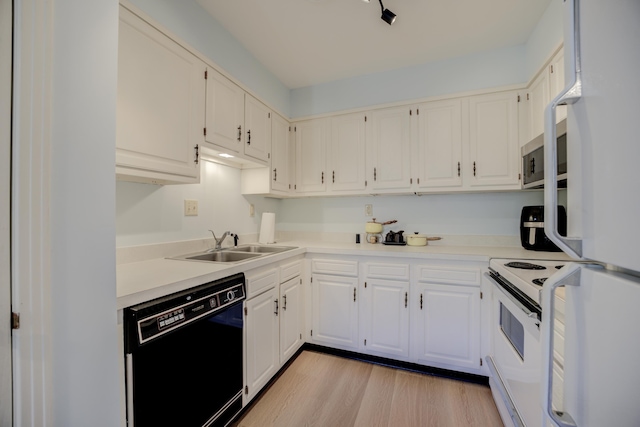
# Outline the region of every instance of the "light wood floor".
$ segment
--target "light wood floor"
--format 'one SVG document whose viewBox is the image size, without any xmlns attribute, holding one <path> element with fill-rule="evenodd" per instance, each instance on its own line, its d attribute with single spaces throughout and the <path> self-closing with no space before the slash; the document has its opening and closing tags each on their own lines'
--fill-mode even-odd
<svg viewBox="0 0 640 427">
<path fill-rule="evenodd" d="M 471 426 L 488 427 L 503 426 L 489 388 L 485 386 L 400 370 L 305 350 L 272 385 L 243 417 L 233 424 L 234 427 L 303 426 L 343 427 L 354 426 L 372 427 L 377 426 L 409 427 L 440 426 L 444 427 Z"/>
</svg>

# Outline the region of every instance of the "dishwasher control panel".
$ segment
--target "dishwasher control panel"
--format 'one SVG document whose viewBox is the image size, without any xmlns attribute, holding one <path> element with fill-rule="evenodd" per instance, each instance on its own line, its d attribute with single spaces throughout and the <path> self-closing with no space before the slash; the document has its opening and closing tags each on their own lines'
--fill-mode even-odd
<svg viewBox="0 0 640 427">
<path fill-rule="evenodd" d="M 228 279 L 221 283 L 215 282 L 153 301 L 136 306 L 125 310 L 125 315 L 135 326 L 135 331 L 131 329 L 131 335 L 135 335 L 135 344 L 129 340 L 130 345 L 139 346 L 151 340 L 206 316 L 225 309 L 227 306 L 240 303 L 246 298 L 244 275 L 233 280 Z"/>
</svg>

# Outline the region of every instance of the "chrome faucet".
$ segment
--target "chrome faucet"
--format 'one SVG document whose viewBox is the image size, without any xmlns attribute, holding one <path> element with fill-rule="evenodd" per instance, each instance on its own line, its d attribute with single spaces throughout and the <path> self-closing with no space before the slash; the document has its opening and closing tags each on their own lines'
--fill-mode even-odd
<svg viewBox="0 0 640 427">
<path fill-rule="evenodd" d="M 224 240 L 227 236 L 231 236 L 235 238 L 234 242 L 237 242 L 237 235 L 229 231 L 225 231 L 223 235 L 219 238 L 217 238 L 213 230 L 209 230 L 212 234 L 215 241 L 215 246 L 214 250 L 218 250 L 222 249 L 222 244 Z"/>
</svg>

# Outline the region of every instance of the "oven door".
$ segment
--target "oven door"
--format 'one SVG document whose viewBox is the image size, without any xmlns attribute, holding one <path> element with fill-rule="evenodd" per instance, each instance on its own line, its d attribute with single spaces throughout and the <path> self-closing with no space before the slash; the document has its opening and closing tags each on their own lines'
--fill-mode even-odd
<svg viewBox="0 0 640 427">
<path fill-rule="evenodd" d="M 540 322 L 536 313 L 531 312 L 502 286 L 486 274 L 485 276 L 492 284 L 491 331 L 492 338 L 491 355 L 487 358 L 492 377 L 500 392 L 514 425 L 519 426 L 541 426 L 543 413 L 539 397 L 541 384 L 541 365 Z"/>
</svg>

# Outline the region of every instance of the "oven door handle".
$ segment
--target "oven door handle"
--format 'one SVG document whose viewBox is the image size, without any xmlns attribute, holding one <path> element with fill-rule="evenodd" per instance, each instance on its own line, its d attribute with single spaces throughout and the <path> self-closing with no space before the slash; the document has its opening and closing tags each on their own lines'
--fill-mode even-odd
<svg viewBox="0 0 640 427">
<path fill-rule="evenodd" d="M 574 263 L 570 263 L 553 276 L 546 280 L 543 286 L 542 299 L 544 309 L 543 313 L 541 333 L 542 353 L 542 365 L 541 392 L 542 405 L 550 419 L 559 427 L 576 427 L 577 425 L 573 418 L 567 412 L 561 411 L 555 411 L 552 407 L 554 343 L 555 309 L 555 290 L 560 287 L 565 286 L 579 286 L 581 269 L 580 264 Z"/>
<path fill-rule="evenodd" d="M 506 296 L 519 308 L 524 312 L 526 316 L 533 319 L 538 320 L 538 313 L 531 311 L 512 295 L 508 291 L 504 289 L 502 285 L 493 279 L 490 274 L 484 272 L 484 276 L 497 287 L 501 290 L 502 293 Z"/>
</svg>

